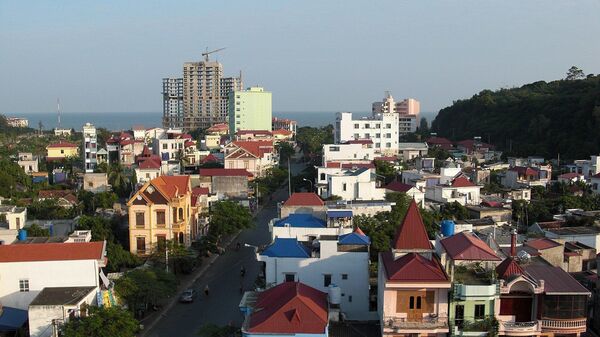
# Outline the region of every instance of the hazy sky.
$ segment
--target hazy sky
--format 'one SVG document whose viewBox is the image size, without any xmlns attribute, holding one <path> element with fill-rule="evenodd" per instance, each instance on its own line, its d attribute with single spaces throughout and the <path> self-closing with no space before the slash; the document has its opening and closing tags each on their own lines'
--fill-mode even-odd
<svg viewBox="0 0 600 337">
<path fill-rule="evenodd" d="M 199 60 L 204 49 L 228 48 L 215 57 L 224 64 L 225 76 L 243 70 L 245 86 L 259 84 L 273 92 L 273 111 L 369 111 L 371 102 L 381 99 L 385 90 L 390 90 L 396 98 L 413 97 L 421 101 L 423 111 L 437 111 L 457 99 L 469 97 L 483 89 L 517 86 L 531 81 L 561 79 L 570 65 L 577 65 L 587 73 L 600 73 L 600 1 L 521 1 L 422 1 L 322 1 L 255 1 L 82 1 L 36 1 L 0 0 L 0 113 L 54 111 L 56 98 L 60 96 L 64 112 L 101 112 L 162 111 L 161 78 L 181 75 L 183 61 Z"/>
</svg>

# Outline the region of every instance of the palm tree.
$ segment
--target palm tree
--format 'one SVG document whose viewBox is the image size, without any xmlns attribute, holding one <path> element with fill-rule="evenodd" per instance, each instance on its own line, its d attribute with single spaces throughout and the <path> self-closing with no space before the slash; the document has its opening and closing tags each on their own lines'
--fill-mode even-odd
<svg viewBox="0 0 600 337">
<path fill-rule="evenodd" d="M 109 182 L 113 188 L 117 193 L 117 194 L 121 194 L 127 189 L 129 181 L 127 177 L 124 172 L 123 167 L 119 164 L 112 164 L 109 168 L 109 173 L 108 178 Z"/>
</svg>

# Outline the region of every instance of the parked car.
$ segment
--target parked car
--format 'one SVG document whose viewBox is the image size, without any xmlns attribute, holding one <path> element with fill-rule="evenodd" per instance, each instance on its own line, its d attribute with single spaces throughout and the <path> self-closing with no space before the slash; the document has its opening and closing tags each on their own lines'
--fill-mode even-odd
<svg viewBox="0 0 600 337">
<path fill-rule="evenodd" d="M 195 297 L 196 297 L 196 293 L 195 290 L 191 289 L 186 289 L 181 295 L 179 299 L 180 302 L 183 303 L 189 303 L 193 302 Z"/>
</svg>

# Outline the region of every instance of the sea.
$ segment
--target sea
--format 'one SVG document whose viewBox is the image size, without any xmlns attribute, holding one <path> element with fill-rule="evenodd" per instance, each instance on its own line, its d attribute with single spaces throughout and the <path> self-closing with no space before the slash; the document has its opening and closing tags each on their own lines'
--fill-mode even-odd
<svg viewBox="0 0 600 337">
<path fill-rule="evenodd" d="M 86 123 L 91 123 L 98 127 L 102 127 L 112 131 L 130 130 L 133 125 L 148 127 L 160 127 L 162 122 L 162 112 L 87 112 L 83 113 L 71 112 L 63 112 L 61 115 L 61 128 L 70 128 L 78 130 Z M 334 123 L 336 112 L 273 112 L 273 117 L 293 119 L 297 121 L 299 127 L 306 126 L 319 127 Z M 29 122 L 29 126 L 37 129 L 41 123 L 43 129 L 48 130 L 55 129 L 58 125 L 58 117 L 56 112 L 50 113 L 39 112 L 35 113 L 4 113 L 8 117 L 18 117 L 27 118 Z M 435 117 L 435 113 L 422 112 L 421 115 L 430 121 Z M 370 112 L 354 112 L 354 117 L 365 117 L 370 115 Z"/>
</svg>

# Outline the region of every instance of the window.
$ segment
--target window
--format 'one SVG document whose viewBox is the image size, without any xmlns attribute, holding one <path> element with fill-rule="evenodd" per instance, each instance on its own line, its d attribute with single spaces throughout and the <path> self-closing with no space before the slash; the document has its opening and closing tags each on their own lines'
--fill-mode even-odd
<svg viewBox="0 0 600 337">
<path fill-rule="evenodd" d="M 474 318 L 477 319 L 483 319 L 485 316 L 485 305 L 483 304 L 476 304 L 474 308 Z"/>
<path fill-rule="evenodd" d="M 29 280 L 27 279 L 22 279 L 20 280 L 19 281 L 19 291 L 22 292 L 29 292 Z"/>
<path fill-rule="evenodd" d="M 387 142 L 389 143 L 386 143 L 386 148 L 391 148 L 391 143 Z"/>
<path fill-rule="evenodd" d="M 324 283 L 324 287 L 328 287 L 331 284 L 332 278 L 331 274 L 324 274 L 323 277 Z"/>
<path fill-rule="evenodd" d="M 377 123 L 376 126 L 376 128 L 381 128 L 381 124 L 379 123 Z"/>
<path fill-rule="evenodd" d="M 375 137 L 377 138 L 381 138 L 381 133 L 376 133 Z"/>
<path fill-rule="evenodd" d="M 150 179 L 150 173 L 146 173 L 146 178 L 149 179 Z"/>
<path fill-rule="evenodd" d="M 386 133 L 385 136 L 385 138 L 391 138 L 391 133 Z"/>
<path fill-rule="evenodd" d="M 179 215 L 178 213 L 179 217 L 179 221 L 183 220 L 184 216 L 184 213 L 183 208 L 179 208 L 178 211 Z"/>
<path fill-rule="evenodd" d="M 61 154 L 64 154 L 64 150 L 62 148 L 60 151 Z"/>
<path fill-rule="evenodd" d="M 369 133 L 365 133 L 364 136 L 365 139 L 370 139 L 370 134 Z"/>
<path fill-rule="evenodd" d="M 326 178 L 326 177 L 325 173 L 321 173 L 320 176 L 320 180 L 325 180 Z"/>
<path fill-rule="evenodd" d="M 354 135 L 354 139 L 359 139 L 360 137 L 358 133 L 355 133 Z"/>
<path fill-rule="evenodd" d="M 160 210 L 156 211 L 156 222 L 158 226 L 162 226 L 166 225 L 166 215 L 164 210 Z"/>
<path fill-rule="evenodd" d="M 93 182 L 88 182 L 88 187 L 93 188 L 94 186 Z"/>
<path fill-rule="evenodd" d="M 136 249 L 138 253 L 143 254 L 145 253 L 145 237 L 137 237 L 136 240 Z"/>
<path fill-rule="evenodd" d="M 464 319 L 464 305 L 456 305 L 455 310 L 455 324 L 460 328 L 462 328 Z"/>
<path fill-rule="evenodd" d="M 354 128 L 356 129 L 360 129 L 358 128 L 360 127 L 358 123 L 356 123 L 355 125 L 354 123 Z"/>
<path fill-rule="evenodd" d="M 375 147 L 378 148 L 381 146 L 381 143 L 375 143 Z"/>
<path fill-rule="evenodd" d="M 144 213 L 142 212 L 137 212 L 135 213 L 136 219 L 136 226 L 139 227 L 143 227 L 145 226 L 145 222 Z"/>
<path fill-rule="evenodd" d="M 169 149 L 168 148 L 168 144 L 164 143 L 163 144 L 162 146 L 163 150 Z"/>
<path fill-rule="evenodd" d="M 391 128 L 391 124 L 387 123 L 389 124 L 386 124 L 385 128 L 390 129 Z"/>
<path fill-rule="evenodd" d="M 348 302 L 352 302 L 352 296 L 350 296 L 352 295 L 348 296 Z"/>
<path fill-rule="evenodd" d="M 343 191 L 346 191 L 347 189 L 347 184 L 345 183 L 343 183 L 342 188 Z"/>
<path fill-rule="evenodd" d="M 416 309 L 421 309 L 421 300 L 422 302 L 421 296 L 417 296 L 416 299 Z"/>
<path fill-rule="evenodd" d="M 286 273 L 285 275 L 284 273 L 285 282 L 294 282 L 295 280 L 295 274 L 291 273 Z"/>
<path fill-rule="evenodd" d="M 347 280 L 348 278 L 348 274 L 342 274 L 341 277 L 342 275 L 342 280 Z"/>
<path fill-rule="evenodd" d="M 368 122 L 366 125 L 365 123 L 365 128 L 369 129 L 370 128 L 370 124 Z"/>
<path fill-rule="evenodd" d="M 414 309 L 415 307 L 415 298 L 414 296 L 410 296 L 409 301 L 409 309 Z"/>
<path fill-rule="evenodd" d="M 157 246 L 160 251 L 166 247 L 166 236 L 164 235 L 158 235 L 156 236 L 157 242 Z"/>
</svg>

